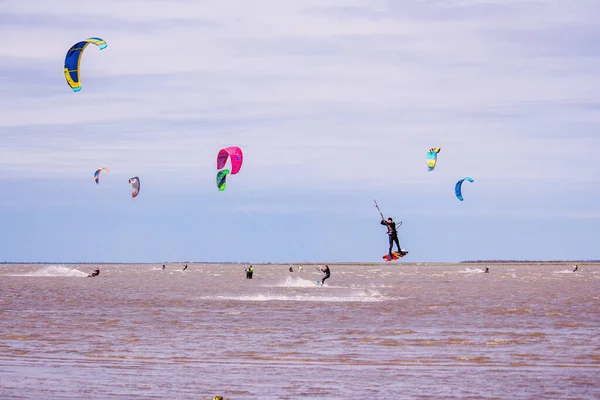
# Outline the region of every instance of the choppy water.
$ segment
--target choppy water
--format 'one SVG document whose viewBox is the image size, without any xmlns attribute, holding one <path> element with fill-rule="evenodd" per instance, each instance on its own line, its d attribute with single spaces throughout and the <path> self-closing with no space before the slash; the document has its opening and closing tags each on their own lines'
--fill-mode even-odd
<svg viewBox="0 0 600 400">
<path fill-rule="evenodd" d="M 287 266 L 255 265 L 254 280 L 245 279 L 244 265 L 189 265 L 187 272 L 172 264 L 163 272 L 158 265 L 105 265 L 98 278 L 87 278 L 92 266 L 0 265 L 0 398 L 5 399 L 164 399 L 199 399 L 220 393 L 231 399 L 439 399 L 600 399 L 600 265 L 582 265 L 576 274 L 569 265 L 491 265 L 491 274 L 483 273 L 484 265 L 332 265 L 332 276 L 323 288 L 315 284 L 323 275 L 312 266 L 305 266 L 303 272 L 288 272 Z"/>
</svg>

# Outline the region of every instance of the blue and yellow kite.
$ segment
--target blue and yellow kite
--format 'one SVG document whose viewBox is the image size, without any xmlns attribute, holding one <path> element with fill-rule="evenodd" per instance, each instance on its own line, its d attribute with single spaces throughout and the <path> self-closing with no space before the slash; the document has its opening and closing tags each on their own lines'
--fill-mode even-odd
<svg viewBox="0 0 600 400">
<path fill-rule="evenodd" d="M 428 170 L 430 171 L 434 170 L 435 167 L 437 162 L 437 155 L 441 150 L 441 148 L 430 148 L 427 153 L 427 160 Z"/>
<path fill-rule="evenodd" d="M 81 41 L 73 45 L 66 54 L 64 68 L 65 77 L 67 82 L 74 92 L 81 91 L 80 74 L 80 65 L 81 57 L 85 48 L 91 43 L 97 45 L 101 51 L 108 46 L 102 38 L 93 37 L 83 41 Z"/>
<path fill-rule="evenodd" d="M 100 173 L 103 171 L 107 172 L 108 174 L 108 169 L 104 167 L 101 167 L 96 170 L 94 174 L 94 180 L 96 184 L 99 184 Z"/>
</svg>

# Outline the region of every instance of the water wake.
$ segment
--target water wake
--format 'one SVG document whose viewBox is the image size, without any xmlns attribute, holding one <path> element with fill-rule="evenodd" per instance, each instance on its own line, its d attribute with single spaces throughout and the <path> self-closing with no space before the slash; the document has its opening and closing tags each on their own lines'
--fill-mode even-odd
<svg viewBox="0 0 600 400">
<path fill-rule="evenodd" d="M 296 294 L 260 294 L 250 295 L 202 297 L 203 300 L 222 300 L 245 301 L 259 302 L 272 301 L 291 301 L 324 302 L 381 302 L 389 299 L 380 296 L 376 291 L 372 291 L 368 292 L 362 292 L 346 296 L 342 295 L 330 296 L 326 295 Z"/>
<path fill-rule="evenodd" d="M 321 279 L 310 280 L 297 277 L 287 277 L 283 283 L 277 284 L 273 286 L 282 287 L 319 287 L 316 283 L 316 281 Z"/>
<path fill-rule="evenodd" d="M 18 274 L 12 274 L 12 276 L 42 277 L 87 277 L 88 273 L 80 271 L 79 270 L 63 266 L 64 265 L 48 265 L 50 266 L 45 266 L 38 270 L 26 273 Z"/>
</svg>

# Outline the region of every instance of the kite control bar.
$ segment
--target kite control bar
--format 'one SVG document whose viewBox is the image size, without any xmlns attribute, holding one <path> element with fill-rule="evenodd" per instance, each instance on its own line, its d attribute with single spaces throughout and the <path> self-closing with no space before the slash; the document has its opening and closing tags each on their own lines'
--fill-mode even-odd
<svg viewBox="0 0 600 400">
<path fill-rule="evenodd" d="M 375 206 L 379 212 L 381 216 L 382 220 L 386 219 L 384 217 L 384 216 L 379 207 L 378 204 L 374 198 L 374 200 Z M 402 225 L 402 221 L 400 221 L 398 227 Z"/>
<path fill-rule="evenodd" d="M 384 217 L 375 199 L 374 200 L 375 206 L 379 212 L 381 216 L 382 220 L 384 220 Z"/>
</svg>

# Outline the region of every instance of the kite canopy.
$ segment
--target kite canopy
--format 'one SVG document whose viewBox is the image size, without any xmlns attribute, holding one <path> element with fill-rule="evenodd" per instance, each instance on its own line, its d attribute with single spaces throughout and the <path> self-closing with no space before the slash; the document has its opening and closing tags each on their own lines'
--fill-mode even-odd
<svg viewBox="0 0 600 400">
<path fill-rule="evenodd" d="M 81 57 L 85 48 L 91 43 L 97 45 L 101 51 L 108 46 L 102 38 L 93 37 L 77 43 L 72 46 L 68 51 L 65 58 L 64 71 L 65 77 L 68 84 L 74 92 L 81 91 L 80 74 L 80 65 Z"/>
<path fill-rule="evenodd" d="M 104 171 L 108 173 L 108 169 L 103 167 L 101 167 L 96 170 L 94 174 L 94 182 L 95 180 L 96 184 L 99 184 L 99 177 L 101 172 Z"/>
<path fill-rule="evenodd" d="M 434 170 L 435 167 L 437 162 L 437 155 L 441 150 L 441 148 L 430 148 L 428 151 L 427 156 L 427 160 L 428 170 L 430 171 Z"/>
<path fill-rule="evenodd" d="M 140 181 L 138 177 L 134 177 L 130 179 L 129 178 L 129 183 L 131 186 L 132 194 L 132 198 L 134 198 L 138 196 L 140 189 Z"/>
<path fill-rule="evenodd" d="M 228 175 L 230 171 L 227 169 L 222 170 L 218 171 L 216 178 L 216 183 L 219 190 L 220 191 L 224 191 L 226 187 L 226 179 L 227 173 Z"/>
<path fill-rule="evenodd" d="M 227 162 L 228 158 L 230 158 L 232 167 L 231 174 L 237 174 L 241 168 L 243 161 L 243 155 L 242 150 L 238 147 L 227 147 L 219 151 L 217 158 L 217 169 L 221 169 L 224 168 Z"/>
<path fill-rule="evenodd" d="M 457 198 L 461 201 L 463 201 L 462 191 L 461 193 L 461 191 L 463 182 L 466 180 L 472 183 L 475 181 L 470 177 L 466 177 L 462 179 L 461 179 L 456 183 L 455 188 L 455 193 Z"/>
</svg>

